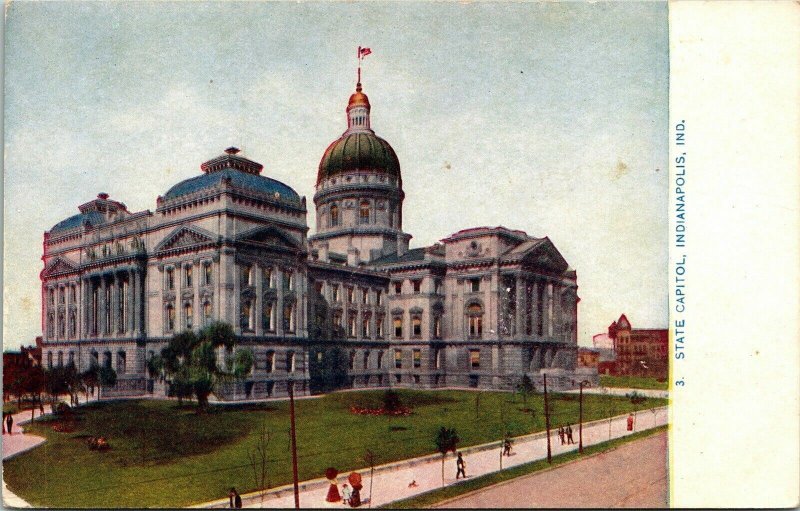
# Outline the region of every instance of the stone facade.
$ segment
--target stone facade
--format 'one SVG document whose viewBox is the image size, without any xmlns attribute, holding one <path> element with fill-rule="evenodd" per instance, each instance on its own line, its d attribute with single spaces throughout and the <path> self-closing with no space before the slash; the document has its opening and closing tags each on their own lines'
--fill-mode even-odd
<svg viewBox="0 0 800 511">
<path fill-rule="evenodd" d="M 73 362 L 81 371 L 94 362 L 114 366 L 119 378 L 115 389 L 104 389 L 104 395 L 165 394 L 169 385 L 148 379 L 146 359 L 161 350 L 175 333 L 220 320 L 234 325 L 238 349 L 251 349 L 256 357 L 253 371 L 245 381 L 223 385 L 217 393 L 222 400 L 259 399 L 286 394 L 289 379 L 299 394 L 312 392 L 315 369 L 328 365 L 331 348 L 343 353 L 344 386 L 357 388 L 396 386 L 426 388 L 444 387 L 511 388 L 527 373 L 538 387 L 545 372 L 554 388 L 569 387 L 593 375 L 577 374 L 577 277 L 548 238 L 534 238 L 521 231 L 483 227 L 460 231 L 429 247 L 408 250 L 410 235 L 402 231 L 403 194 L 399 163 L 391 147 L 369 128 L 370 103 L 359 85 L 348 106 L 348 130 L 327 149 L 320 165 L 315 197 L 318 232 L 307 239 L 306 200 L 284 184 L 261 175 L 262 165 L 240 156 L 234 147 L 201 165 L 202 175 L 179 183 L 157 199 L 156 211 L 129 212 L 125 205 L 102 193 L 44 234 L 42 285 L 43 360 L 45 367 Z"/>
</svg>

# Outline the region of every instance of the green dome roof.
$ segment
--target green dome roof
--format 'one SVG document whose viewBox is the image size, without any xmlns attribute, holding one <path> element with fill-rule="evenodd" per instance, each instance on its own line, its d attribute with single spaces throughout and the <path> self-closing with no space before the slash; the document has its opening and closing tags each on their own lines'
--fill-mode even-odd
<svg viewBox="0 0 800 511">
<path fill-rule="evenodd" d="M 374 171 L 383 172 L 391 176 L 400 177 L 400 166 L 399 161 L 394 151 L 388 142 L 369 131 L 360 131 L 347 133 L 332 143 L 326 150 L 320 162 L 317 181 L 319 183 L 326 178 L 339 174 L 351 171 Z"/>
</svg>

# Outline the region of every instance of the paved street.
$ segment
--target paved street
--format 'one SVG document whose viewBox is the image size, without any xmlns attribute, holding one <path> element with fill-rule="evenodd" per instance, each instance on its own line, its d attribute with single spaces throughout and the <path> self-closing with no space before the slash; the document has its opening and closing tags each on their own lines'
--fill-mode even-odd
<svg viewBox="0 0 800 511">
<path fill-rule="evenodd" d="M 441 459 L 438 455 L 395 463 L 376 472 L 373 483 L 373 507 L 410 497 L 442 487 L 441 470 Z M 512 456 L 503 458 L 504 468 L 546 458 L 546 436 L 541 433 L 515 439 Z M 496 445 L 461 450 L 467 465 L 466 472 L 468 477 L 486 474 L 500 470 L 500 448 Z M 600 420 L 585 426 L 583 432 L 585 446 L 628 435 L 626 427 L 627 416 L 623 415 L 610 420 Z M 290 485 L 270 490 L 265 496 L 250 494 L 243 496 L 244 507 L 285 508 L 294 507 L 293 493 Z M 300 493 L 300 507 L 346 507 L 341 504 L 329 504 L 324 501 L 329 486 L 324 479 L 301 482 Z M 635 432 L 666 424 L 668 419 L 667 407 L 641 411 L 636 414 Z M 552 455 L 577 450 L 578 430 L 574 427 L 575 444 L 561 445 L 556 433 L 551 433 Z M 445 463 L 445 485 L 456 484 L 455 457 L 449 455 Z M 361 470 L 364 483 L 361 500 L 369 498 L 370 472 Z M 227 507 L 228 502 L 227 498 L 199 505 L 194 507 Z M 347 474 L 339 476 L 339 485 L 344 482 Z"/>
<path fill-rule="evenodd" d="M 667 432 L 662 432 L 655 435 L 623 445 L 611 451 L 570 463 L 554 469 L 525 476 L 456 498 L 436 507 L 447 508 L 666 508 L 668 501 L 667 457 Z"/>
</svg>

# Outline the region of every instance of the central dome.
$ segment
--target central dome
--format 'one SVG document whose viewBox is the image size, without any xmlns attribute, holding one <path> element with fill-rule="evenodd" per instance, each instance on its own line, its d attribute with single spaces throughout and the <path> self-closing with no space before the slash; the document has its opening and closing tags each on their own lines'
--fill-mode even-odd
<svg viewBox="0 0 800 511">
<path fill-rule="evenodd" d="M 356 131 L 358 132 L 347 133 L 332 143 L 325 151 L 319 165 L 317 183 L 335 175 L 352 171 L 374 171 L 381 172 L 394 177 L 400 177 L 400 164 L 395 152 L 388 142 L 369 131 Z"/>
<path fill-rule="evenodd" d="M 370 126 L 370 113 L 371 107 L 367 95 L 362 92 L 362 86 L 359 80 L 356 86 L 356 92 L 350 96 L 346 110 L 348 125 L 347 131 L 327 148 L 320 162 L 317 180 L 318 185 L 325 179 L 336 175 L 353 171 L 379 172 L 394 177 L 400 178 L 400 165 L 396 154 L 387 141 L 375 135 Z"/>
</svg>

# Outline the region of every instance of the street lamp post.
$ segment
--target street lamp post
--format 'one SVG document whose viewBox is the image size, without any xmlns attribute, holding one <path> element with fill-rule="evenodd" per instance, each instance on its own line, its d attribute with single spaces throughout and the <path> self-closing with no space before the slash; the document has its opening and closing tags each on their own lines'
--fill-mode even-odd
<svg viewBox="0 0 800 511">
<path fill-rule="evenodd" d="M 300 509 L 299 498 L 299 487 L 298 474 L 297 453 L 296 436 L 295 417 L 294 394 L 294 381 L 290 379 L 287 382 L 290 401 L 290 413 L 291 435 L 292 464 L 293 472 L 293 479 L 294 499 L 295 509 Z"/>
<path fill-rule="evenodd" d="M 579 453 L 583 454 L 582 430 L 583 408 L 583 387 L 590 384 L 588 381 L 584 380 L 580 382 L 579 399 Z"/>
</svg>

